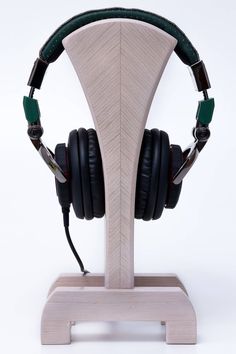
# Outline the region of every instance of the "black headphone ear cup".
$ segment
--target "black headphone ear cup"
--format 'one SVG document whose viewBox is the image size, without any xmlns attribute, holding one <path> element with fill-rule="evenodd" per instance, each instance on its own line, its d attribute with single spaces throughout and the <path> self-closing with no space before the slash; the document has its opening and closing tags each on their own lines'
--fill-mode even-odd
<svg viewBox="0 0 236 354">
<path fill-rule="evenodd" d="M 62 170 L 67 179 L 66 183 L 61 183 L 55 178 L 56 191 L 60 205 L 64 208 L 69 208 L 71 203 L 71 195 L 69 175 L 69 169 L 68 158 L 67 149 L 65 144 L 57 144 L 55 150 L 55 160 L 58 164 L 59 166 Z"/>
<path fill-rule="evenodd" d="M 89 153 L 88 134 L 86 129 L 81 127 L 78 131 L 78 149 L 80 164 L 81 185 L 82 187 L 83 204 L 84 210 L 84 215 L 87 220 L 91 220 L 93 217 L 92 197 L 91 193 L 90 180 L 89 159 Z"/>
<path fill-rule="evenodd" d="M 148 221 L 152 219 L 156 203 L 159 181 L 160 170 L 161 154 L 161 146 L 160 131 L 157 129 L 153 129 L 151 130 L 152 138 L 152 142 L 151 146 L 152 156 L 151 166 L 150 177 L 149 191 L 148 193 L 146 207 L 144 212 L 143 219 L 144 221 Z"/>
<path fill-rule="evenodd" d="M 163 131 L 160 131 L 161 147 L 161 151 L 159 177 L 158 189 L 155 208 L 153 216 L 154 221 L 155 220 L 160 218 L 162 214 L 163 210 L 165 206 L 168 187 L 168 175 L 169 169 L 170 155 L 169 138 L 167 133 Z"/>
<path fill-rule="evenodd" d="M 177 204 L 181 192 L 182 186 L 182 182 L 178 184 L 177 185 L 172 182 L 174 176 L 182 165 L 183 163 L 183 155 L 181 147 L 178 145 L 170 145 L 170 157 L 169 178 L 169 182 L 167 195 L 166 204 L 165 208 L 174 209 Z"/>
<path fill-rule="evenodd" d="M 84 219 L 84 212 L 82 192 L 81 174 L 80 170 L 80 166 L 78 146 L 78 137 L 77 130 L 74 130 L 70 132 L 68 142 L 68 154 L 70 170 L 71 182 L 71 196 L 73 208 L 76 216 L 81 219 Z"/>
<path fill-rule="evenodd" d="M 90 183 L 92 199 L 93 213 L 94 217 L 100 218 L 104 216 L 105 212 L 105 201 L 104 180 L 103 173 L 102 160 L 98 140 L 96 132 L 94 129 L 87 129 L 88 137 L 88 147 L 89 155 L 88 153 L 89 161 L 89 165 Z"/>
<path fill-rule="evenodd" d="M 145 129 L 141 146 L 137 174 L 136 188 L 135 207 L 135 218 L 139 219 L 143 218 L 149 193 L 152 164 L 152 136 L 151 131 Z"/>
</svg>

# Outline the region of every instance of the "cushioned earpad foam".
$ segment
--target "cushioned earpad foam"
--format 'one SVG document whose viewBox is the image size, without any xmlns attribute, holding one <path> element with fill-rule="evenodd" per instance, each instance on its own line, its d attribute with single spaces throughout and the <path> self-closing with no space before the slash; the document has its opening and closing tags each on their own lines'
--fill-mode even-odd
<svg viewBox="0 0 236 354">
<path fill-rule="evenodd" d="M 104 182 L 103 173 L 102 162 L 99 145 L 97 135 L 95 129 L 87 129 L 88 137 L 88 147 L 89 167 L 90 183 L 92 199 L 93 213 L 94 217 L 100 218 L 104 216 L 105 212 L 105 201 Z"/>
<path fill-rule="evenodd" d="M 77 130 L 73 130 L 70 134 L 69 136 L 68 143 L 68 152 L 69 162 L 71 173 L 71 190 L 72 202 L 73 208 L 75 213 L 78 218 L 82 219 L 84 218 L 84 214 L 82 190 L 81 176 L 80 169 L 80 165 L 78 149 L 78 137 Z"/>
<path fill-rule="evenodd" d="M 182 165 L 183 163 L 183 155 L 181 147 L 178 145 L 170 145 L 170 160 L 169 177 L 168 190 L 167 195 L 166 204 L 165 208 L 173 209 L 176 205 L 179 199 L 179 198 L 181 191 L 182 185 L 182 181 L 180 184 L 176 185 L 172 182 L 174 176 Z"/>
<path fill-rule="evenodd" d="M 67 179 L 68 180 L 64 183 L 60 183 L 55 177 L 56 190 L 59 202 L 60 203 L 62 207 L 66 207 L 69 208 L 71 203 L 70 179 L 69 173 L 69 169 L 67 151 L 66 145 L 64 143 L 62 144 L 57 144 L 55 150 L 55 159 L 58 164 L 62 170 Z"/>
<path fill-rule="evenodd" d="M 160 131 L 157 129 L 153 129 L 151 130 L 152 138 L 152 148 L 151 146 L 152 154 L 152 164 L 150 173 L 150 177 L 149 190 L 147 199 L 146 206 L 143 217 L 143 220 L 148 221 L 152 219 L 156 203 L 156 200 L 159 182 L 159 175 L 161 151 Z"/>
<path fill-rule="evenodd" d="M 145 129 L 142 142 L 139 159 L 137 176 L 136 187 L 135 210 L 135 218 L 142 219 L 144 214 L 148 197 L 150 185 L 150 181 L 152 165 L 152 135 L 149 130 Z"/>
<path fill-rule="evenodd" d="M 68 148 L 63 144 L 57 144 L 55 151 L 55 157 L 57 162 L 67 177 L 67 182 L 63 184 L 56 181 L 56 185 L 58 198 L 61 205 L 69 207 L 71 201 L 76 215 L 79 219 L 91 219 L 94 217 L 102 217 L 105 212 L 105 201 L 104 184 L 102 162 L 97 135 L 94 129 L 85 130 L 84 128 L 80 128 L 78 132 L 74 130 L 70 133 L 68 143 Z M 176 145 L 169 146 L 169 140 L 168 136 L 165 132 L 154 129 L 150 131 L 145 128 L 140 153 L 137 175 L 135 207 L 135 218 L 146 220 L 156 219 L 160 218 L 164 208 L 174 208 L 178 201 L 181 190 L 182 183 L 178 185 L 171 183 L 173 177 L 183 163 L 183 156 L 180 146 Z"/>
<path fill-rule="evenodd" d="M 84 215 L 87 220 L 91 220 L 93 218 L 92 197 L 91 195 L 89 165 L 89 152 L 88 137 L 87 130 L 84 128 L 80 128 L 78 131 L 78 150 L 80 165 L 80 169 L 82 192 L 83 199 Z"/>
<path fill-rule="evenodd" d="M 167 191 L 168 185 L 168 181 L 169 161 L 170 161 L 169 154 L 169 139 L 167 133 L 163 131 L 160 131 L 161 145 L 161 160 L 159 172 L 159 180 L 157 196 L 156 200 L 156 204 L 154 213 L 153 218 L 155 220 L 161 217 L 163 210 L 165 206 Z"/>
</svg>

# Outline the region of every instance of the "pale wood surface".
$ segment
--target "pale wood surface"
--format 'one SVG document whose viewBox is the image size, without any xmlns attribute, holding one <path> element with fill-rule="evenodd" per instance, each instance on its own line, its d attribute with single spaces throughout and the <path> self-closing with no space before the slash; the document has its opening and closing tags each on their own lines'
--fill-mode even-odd
<svg viewBox="0 0 236 354">
<path fill-rule="evenodd" d="M 137 287 L 133 289 L 107 289 L 103 287 L 57 287 L 49 297 L 44 309 L 42 317 L 41 330 L 41 340 L 42 344 L 69 344 L 71 340 L 70 328 L 77 321 L 126 321 L 140 320 L 163 321 L 166 325 L 166 341 L 170 344 L 192 344 L 196 343 L 196 319 L 194 310 L 189 299 L 180 287 Z"/>
<path fill-rule="evenodd" d="M 79 29 L 70 34 L 63 40 L 63 44 L 79 78 L 88 102 L 93 118 L 98 136 L 102 156 L 105 185 L 106 211 L 106 244 L 105 287 L 110 288 L 132 288 L 134 284 L 134 248 L 133 243 L 135 190 L 138 158 L 144 129 L 151 103 L 162 73 L 171 54 L 176 44 L 176 39 L 156 27 L 141 21 L 122 19 L 114 19 L 94 22 Z"/>
<path fill-rule="evenodd" d="M 48 296 L 58 287 L 104 287 L 104 274 L 89 273 L 85 277 L 81 274 L 75 274 L 62 274 L 57 278 L 49 289 Z M 178 277 L 174 274 L 157 274 L 154 273 L 150 274 L 135 274 L 134 279 L 134 283 L 135 287 L 139 286 L 143 287 L 147 286 L 148 287 L 179 287 L 187 294 L 187 292 L 183 284 Z"/>
<path fill-rule="evenodd" d="M 84 90 L 92 113 L 99 140 L 102 155 L 105 181 L 106 203 L 106 264 L 105 275 L 93 274 L 84 277 L 77 275 L 62 275 L 53 284 L 42 315 L 41 328 L 41 340 L 43 344 L 68 344 L 71 340 L 70 326 L 79 321 L 156 320 L 166 324 L 166 343 L 196 343 L 196 318 L 194 310 L 182 284 L 175 275 L 143 274 L 134 275 L 133 252 L 133 232 L 135 189 L 138 157 L 144 128 L 154 93 L 167 61 L 176 43 L 175 39 L 157 28 L 140 21 L 119 19 L 94 22 L 74 32 L 63 40 L 63 44 L 74 66 Z"/>
</svg>

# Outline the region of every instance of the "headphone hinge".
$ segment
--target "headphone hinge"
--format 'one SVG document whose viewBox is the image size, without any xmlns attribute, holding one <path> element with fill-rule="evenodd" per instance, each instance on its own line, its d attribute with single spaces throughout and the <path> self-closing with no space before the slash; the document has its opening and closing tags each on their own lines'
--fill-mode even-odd
<svg viewBox="0 0 236 354">
<path fill-rule="evenodd" d="M 40 120 L 36 121 L 38 122 L 33 123 L 29 123 L 27 133 L 31 140 L 37 140 L 41 138 L 43 134 L 44 131 L 42 126 L 41 125 Z"/>
</svg>

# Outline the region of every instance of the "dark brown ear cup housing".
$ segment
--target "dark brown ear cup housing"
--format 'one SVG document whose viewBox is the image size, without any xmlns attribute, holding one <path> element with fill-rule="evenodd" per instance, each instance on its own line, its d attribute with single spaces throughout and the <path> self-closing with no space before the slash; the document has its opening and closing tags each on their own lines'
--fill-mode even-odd
<svg viewBox="0 0 236 354">
<path fill-rule="evenodd" d="M 80 128 L 78 131 L 74 130 L 70 133 L 68 141 L 68 147 L 63 144 L 57 144 L 55 151 L 55 157 L 56 161 L 68 178 L 67 183 L 61 183 L 56 180 L 56 186 L 57 194 L 60 204 L 68 204 L 72 203 L 76 216 L 81 219 L 85 219 L 89 220 L 95 217 L 99 218 L 104 216 L 105 212 L 105 197 L 103 172 L 101 155 L 96 131 L 93 129 L 88 129 Z M 156 129 L 149 130 L 145 129 L 140 152 L 137 175 L 135 207 L 135 218 L 142 219 L 146 221 L 160 219 L 164 208 L 174 208 L 178 201 L 181 190 L 182 183 L 176 186 L 172 182 L 173 177 L 182 164 L 183 160 L 181 147 L 177 145 L 170 145 L 168 135 L 163 131 Z"/>
</svg>

